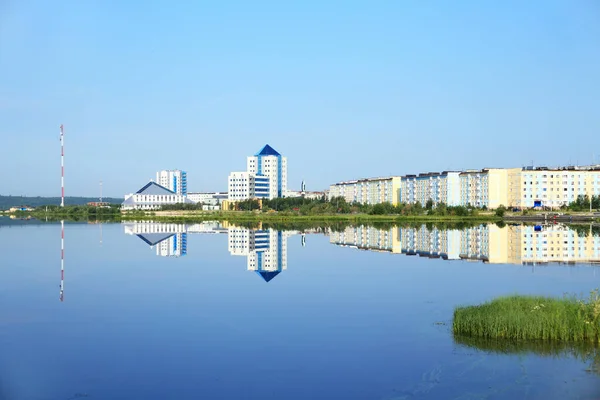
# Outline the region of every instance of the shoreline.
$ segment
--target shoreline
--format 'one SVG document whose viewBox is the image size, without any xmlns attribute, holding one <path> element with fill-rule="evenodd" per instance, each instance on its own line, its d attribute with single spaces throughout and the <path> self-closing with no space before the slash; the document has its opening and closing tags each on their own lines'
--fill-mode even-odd
<svg viewBox="0 0 600 400">
<path fill-rule="evenodd" d="M 118 221 L 151 220 L 159 222 L 227 221 L 234 222 L 314 222 L 347 222 L 352 223 L 375 222 L 390 223 L 417 222 L 492 223 L 600 223 L 600 216 L 596 214 L 584 213 L 561 214 L 549 213 L 541 213 L 526 215 L 505 214 L 502 218 L 492 212 L 488 212 L 473 216 L 437 215 L 403 215 L 391 214 L 383 215 L 361 214 L 325 214 L 299 215 L 298 213 L 284 212 L 223 211 L 202 211 L 198 210 L 164 211 L 123 211 L 116 213 L 88 213 L 82 212 L 72 213 L 55 211 L 48 212 L 40 211 L 1 213 L 0 216 L 15 217 L 29 217 L 33 218 L 110 220 Z"/>
</svg>

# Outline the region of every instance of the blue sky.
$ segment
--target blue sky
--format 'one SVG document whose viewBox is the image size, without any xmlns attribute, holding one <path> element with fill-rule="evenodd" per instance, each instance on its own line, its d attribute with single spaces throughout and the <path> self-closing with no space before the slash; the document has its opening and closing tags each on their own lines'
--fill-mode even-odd
<svg viewBox="0 0 600 400">
<path fill-rule="evenodd" d="M 225 190 L 228 172 L 245 169 L 246 158 L 268 143 L 288 158 L 289 188 L 298 189 L 303 178 L 309 190 L 320 190 L 339 180 L 453 169 L 580 163 L 600 162 L 600 5 L 596 0 L 532 1 L 280 1 L 104 1 L 100 2 L 0 0 L 0 168 L 3 172 L 0 194 L 53 195 L 60 194 L 59 124 L 65 123 L 67 195 L 98 195 L 98 181 L 103 180 L 105 195 L 121 196 L 138 189 L 160 169 L 186 169 L 191 191 Z"/>
</svg>

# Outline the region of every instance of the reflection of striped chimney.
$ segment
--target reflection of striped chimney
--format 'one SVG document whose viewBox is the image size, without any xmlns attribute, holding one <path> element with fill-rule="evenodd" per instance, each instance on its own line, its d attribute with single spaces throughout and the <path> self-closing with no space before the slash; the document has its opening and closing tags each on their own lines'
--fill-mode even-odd
<svg viewBox="0 0 600 400">
<path fill-rule="evenodd" d="M 63 301 L 64 287 L 64 220 L 61 220 L 61 272 L 60 291 L 60 295 L 59 297 L 61 302 Z"/>
<path fill-rule="evenodd" d="M 63 126 L 61 123 L 60 127 L 60 131 L 61 153 L 61 207 L 64 207 L 64 137 Z"/>
</svg>

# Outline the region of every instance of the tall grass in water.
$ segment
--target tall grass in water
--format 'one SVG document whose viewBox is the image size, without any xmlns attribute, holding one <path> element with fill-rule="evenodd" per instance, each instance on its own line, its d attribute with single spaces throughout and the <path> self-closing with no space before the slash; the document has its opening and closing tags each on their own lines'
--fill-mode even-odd
<svg viewBox="0 0 600 400">
<path fill-rule="evenodd" d="M 583 300 L 573 297 L 553 298 L 533 296 L 516 296 L 502 297 L 481 305 L 462 307 L 457 307 L 454 312 L 453 325 L 454 334 L 492 339 L 531 340 L 554 340 L 576 342 L 589 342 L 598 343 L 600 339 L 600 296 L 598 290 L 593 290 L 588 299 Z"/>
</svg>

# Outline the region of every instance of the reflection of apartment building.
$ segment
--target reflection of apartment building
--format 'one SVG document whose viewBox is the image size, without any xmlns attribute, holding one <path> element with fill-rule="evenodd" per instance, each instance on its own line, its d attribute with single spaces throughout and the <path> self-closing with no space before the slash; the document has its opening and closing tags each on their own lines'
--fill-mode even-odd
<svg viewBox="0 0 600 400">
<path fill-rule="evenodd" d="M 347 202 L 351 203 L 356 202 L 366 204 L 375 204 L 387 202 L 393 204 L 398 204 L 400 201 L 400 177 L 388 177 L 386 178 L 373 178 L 344 182 L 340 182 L 330 186 L 329 193 L 329 199 L 337 197 L 343 197 Z"/>
<path fill-rule="evenodd" d="M 546 227 L 524 226 L 516 227 L 512 227 L 511 232 L 511 236 L 512 244 L 511 251 L 519 255 L 523 263 L 535 263 L 558 262 L 572 263 L 591 262 L 600 262 L 600 237 L 569 229 L 565 226 L 559 225 L 551 225 L 550 228 Z"/>
<path fill-rule="evenodd" d="M 434 227 L 430 230 L 424 225 L 419 228 L 400 228 L 401 246 L 401 253 L 408 255 L 416 255 L 433 258 L 454 259 L 458 259 L 457 236 L 460 231 L 452 230 L 441 230 Z"/>
<path fill-rule="evenodd" d="M 373 227 L 363 226 L 346 227 L 343 231 L 330 232 L 330 242 L 337 245 L 384 252 L 398 253 L 401 251 L 399 238 L 398 234 L 399 232 L 398 228 L 382 229 L 378 229 Z"/>
<path fill-rule="evenodd" d="M 376 251 L 385 251 L 434 258 L 471 260 L 491 263 L 520 264 L 559 262 L 566 263 L 600 263 L 600 237 L 594 236 L 589 232 L 579 232 L 558 224 L 539 226 L 513 226 L 481 225 L 460 230 L 445 230 L 427 226 L 385 229 L 379 229 L 363 226 L 346 228 L 343 232 L 330 232 L 330 242 L 338 245 Z"/>
<path fill-rule="evenodd" d="M 247 257 L 247 269 L 255 272 L 259 275 L 267 282 L 271 280 L 281 272 L 287 268 L 287 238 L 296 232 L 284 232 L 271 229 L 263 230 L 253 230 L 237 227 L 230 227 L 228 231 L 228 246 L 230 254 L 236 256 L 243 256 Z"/>
</svg>

